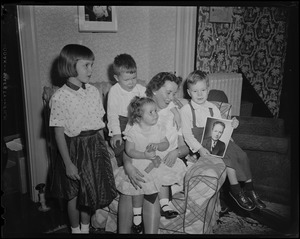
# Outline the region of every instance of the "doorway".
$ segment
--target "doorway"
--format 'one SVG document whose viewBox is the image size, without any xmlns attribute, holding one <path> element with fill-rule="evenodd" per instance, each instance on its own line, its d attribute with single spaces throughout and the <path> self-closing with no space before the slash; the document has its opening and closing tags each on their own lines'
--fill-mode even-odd
<svg viewBox="0 0 300 239">
<path fill-rule="evenodd" d="M 7 152 L 1 159 L 2 164 L 3 180 L 2 188 L 5 193 L 8 193 L 18 191 L 23 194 L 28 192 L 28 164 L 26 154 L 25 116 L 22 72 L 20 55 L 19 38 L 17 23 L 17 8 L 13 5 L 1 5 L 1 50 L 2 54 L 1 67 L 1 74 L 2 78 L 1 83 L 1 106 L 2 112 L 1 125 L 2 149 L 4 148 L 8 150 L 1 153 Z"/>
</svg>

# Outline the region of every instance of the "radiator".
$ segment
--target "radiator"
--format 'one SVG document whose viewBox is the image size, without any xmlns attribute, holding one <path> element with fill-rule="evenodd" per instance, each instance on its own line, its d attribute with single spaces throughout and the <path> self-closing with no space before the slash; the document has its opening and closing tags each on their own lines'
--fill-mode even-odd
<svg viewBox="0 0 300 239">
<path fill-rule="evenodd" d="M 241 101 L 242 85 L 243 80 L 242 79 L 242 75 L 238 73 L 211 73 L 210 75 L 209 73 L 210 85 L 210 89 L 214 89 L 223 90 L 227 96 L 228 98 L 229 103 L 232 104 L 232 110 L 231 115 L 234 116 L 239 116 L 240 114 Z"/>
</svg>

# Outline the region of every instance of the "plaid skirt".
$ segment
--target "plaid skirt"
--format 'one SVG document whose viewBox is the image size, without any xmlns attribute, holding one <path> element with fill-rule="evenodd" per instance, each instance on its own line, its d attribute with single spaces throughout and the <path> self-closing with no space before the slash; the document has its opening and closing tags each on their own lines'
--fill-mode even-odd
<svg viewBox="0 0 300 239">
<path fill-rule="evenodd" d="M 108 206 L 117 195 L 117 193 L 109 154 L 104 140 L 98 130 L 83 131 L 77 137 L 69 137 L 65 135 L 67 145 L 72 163 L 77 167 L 80 176 L 80 180 L 73 180 L 67 177 L 64 163 L 62 158 L 59 153 L 55 162 L 50 190 L 50 194 L 54 197 L 70 200 L 77 196 L 77 205 L 87 207 L 94 211 L 101 208 Z"/>
</svg>

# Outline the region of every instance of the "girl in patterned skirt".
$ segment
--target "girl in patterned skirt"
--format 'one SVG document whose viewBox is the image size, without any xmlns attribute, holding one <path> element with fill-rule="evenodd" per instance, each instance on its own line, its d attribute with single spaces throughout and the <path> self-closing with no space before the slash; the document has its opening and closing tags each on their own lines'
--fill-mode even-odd
<svg viewBox="0 0 300 239">
<path fill-rule="evenodd" d="M 109 149 L 104 139 L 103 130 L 105 125 L 102 119 L 105 113 L 100 95 L 97 88 L 88 83 L 92 73 L 92 68 L 94 60 L 94 53 L 88 48 L 82 45 L 70 44 L 63 48 L 58 59 L 58 71 L 62 78 L 67 79 L 66 83 L 54 93 L 50 100 L 50 104 L 51 112 L 49 125 L 54 127 L 55 136 L 58 148 L 60 154 L 55 163 L 50 192 L 54 197 L 63 198 L 68 201 L 67 207 L 72 233 L 89 233 L 89 229 L 90 215 L 97 209 L 108 206 L 117 195 L 110 159 Z"/>
</svg>

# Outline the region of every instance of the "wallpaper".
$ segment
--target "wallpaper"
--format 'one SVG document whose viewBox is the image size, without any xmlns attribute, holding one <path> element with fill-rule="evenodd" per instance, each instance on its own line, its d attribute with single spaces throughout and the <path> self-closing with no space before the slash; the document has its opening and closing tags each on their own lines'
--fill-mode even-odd
<svg viewBox="0 0 300 239">
<path fill-rule="evenodd" d="M 135 59 L 138 69 L 137 74 L 140 79 L 147 81 L 160 71 L 174 71 L 176 20 L 176 7 L 134 6 L 116 6 L 118 31 L 115 33 L 99 32 L 95 33 L 89 32 L 79 32 L 78 27 L 78 10 L 77 6 L 35 6 L 35 19 L 40 67 L 41 86 L 51 86 L 55 77 L 53 70 L 54 62 L 63 46 L 71 43 L 82 44 L 90 48 L 94 53 L 96 58 L 94 64 L 91 82 L 109 81 L 111 73 L 110 67 L 116 55 L 126 53 L 130 54 Z"/>
<path fill-rule="evenodd" d="M 210 22 L 210 7 L 199 7 L 198 14 L 197 44 L 196 57 L 196 68 L 209 73 L 222 72 L 236 72 L 240 69 L 252 85 L 276 119 L 279 115 L 280 99 L 284 69 L 284 63 L 286 54 L 287 42 L 287 29 L 288 25 L 287 12 L 286 8 L 272 7 L 231 7 L 232 17 L 228 22 Z"/>
</svg>

